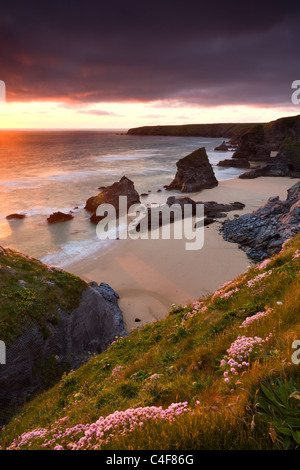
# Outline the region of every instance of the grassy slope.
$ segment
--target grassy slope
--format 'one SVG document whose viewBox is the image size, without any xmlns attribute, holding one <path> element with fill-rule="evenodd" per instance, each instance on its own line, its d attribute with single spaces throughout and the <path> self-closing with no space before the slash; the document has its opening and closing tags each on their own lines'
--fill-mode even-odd
<svg viewBox="0 0 300 470">
<path fill-rule="evenodd" d="M 111 449 L 242 449 L 296 448 L 300 440 L 299 400 L 300 380 L 300 365 L 291 364 L 292 342 L 300 338 L 300 257 L 294 257 L 300 250 L 300 235 L 285 245 L 283 253 L 273 257 L 266 267 L 253 267 L 215 294 L 187 307 L 175 306 L 165 319 L 134 331 L 129 337 L 121 339 L 76 371 L 64 376 L 60 383 L 27 404 L 19 415 L 15 417 L 1 433 L 1 444 L 4 449 L 23 433 L 41 428 L 36 435 L 23 436 L 23 445 L 18 438 L 15 442 L 22 448 L 38 449 L 47 439 L 49 449 L 58 444 L 65 448 L 84 434 L 79 431 L 61 438 L 58 432 L 79 424 L 93 423 L 101 416 L 106 417 L 118 410 L 141 407 L 160 406 L 165 409 L 173 403 L 188 402 L 189 411 L 181 413 L 173 420 L 151 419 L 139 425 L 143 418 L 133 419 L 131 432 L 120 433 L 124 426 L 104 430 L 104 436 L 96 438 L 92 433 L 90 443 L 84 442 L 85 447 Z M 267 338 L 271 332 L 272 337 L 260 347 L 254 347 L 250 357 L 250 366 L 243 366 L 236 374 L 229 372 L 230 382 L 226 383 L 223 375 L 229 366 L 220 367 L 220 363 L 232 343 L 240 336 Z M 245 319 L 269 308 L 273 310 L 267 315 L 254 321 L 245 328 L 239 328 Z M 257 279 L 251 286 L 247 285 L 250 279 Z M 256 276 L 269 273 L 260 279 Z"/>
<path fill-rule="evenodd" d="M 77 277 L 58 268 L 48 266 L 37 260 L 12 250 L 0 248 L 0 339 L 8 344 L 14 341 L 32 321 L 37 322 L 43 332 L 47 336 L 47 323 L 54 323 L 59 321 L 58 312 L 59 308 L 66 312 L 70 312 L 79 305 L 82 291 L 88 286 L 85 282 Z"/>
</svg>

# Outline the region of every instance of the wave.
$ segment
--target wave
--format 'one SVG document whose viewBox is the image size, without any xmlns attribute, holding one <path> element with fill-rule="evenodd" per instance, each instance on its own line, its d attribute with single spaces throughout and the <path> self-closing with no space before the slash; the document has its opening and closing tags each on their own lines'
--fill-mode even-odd
<svg viewBox="0 0 300 470">
<path fill-rule="evenodd" d="M 62 245 L 59 250 L 50 253 L 42 257 L 41 260 L 43 262 L 50 265 L 56 265 L 65 268 L 70 265 L 87 258 L 92 255 L 94 260 L 95 256 L 95 253 L 99 253 L 100 257 L 102 252 L 112 249 L 117 242 L 117 240 L 113 239 L 109 239 L 101 240 L 96 236 L 95 236 L 87 240 L 75 241 L 69 241 Z M 124 228 L 124 226 L 121 226 L 120 229 Z"/>
<path fill-rule="evenodd" d="M 97 157 L 96 160 L 100 162 L 109 162 L 126 161 L 143 160 L 141 159 L 161 156 L 161 154 L 157 153 L 141 153 L 144 151 L 140 151 L 141 155 L 132 154 L 134 155 L 125 154 L 121 154 L 108 156 L 102 157 Z"/>
</svg>

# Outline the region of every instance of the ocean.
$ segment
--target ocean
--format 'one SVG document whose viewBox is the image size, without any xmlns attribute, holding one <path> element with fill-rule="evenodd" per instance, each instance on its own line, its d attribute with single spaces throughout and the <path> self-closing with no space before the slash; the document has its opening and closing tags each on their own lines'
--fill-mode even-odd
<svg viewBox="0 0 300 470">
<path fill-rule="evenodd" d="M 139 193 L 151 191 L 148 197 L 141 199 L 143 203 L 163 203 L 174 192 L 156 191 L 171 182 L 176 172 L 176 161 L 200 147 L 205 147 L 218 181 L 236 178 L 243 170 L 215 166 L 220 160 L 231 157 L 232 152 L 217 152 L 213 150 L 224 139 L 193 137 L 130 136 L 123 130 L 73 131 L 0 131 L 0 245 L 12 248 L 50 264 L 67 268 L 68 264 L 101 250 L 109 249 L 110 240 L 100 241 L 96 235 L 96 228 L 89 220 L 90 214 L 84 210 L 85 202 L 89 197 L 97 194 L 97 187 L 110 185 L 125 175 L 133 181 Z M 47 223 L 47 216 L 56 211 L 68 212 L 73 210 L 74 220 L 52 225 Z M 27 214 L 25 218 L 20 220 L 7 220 L 6 216 L 14 212 Z"/>
</svg>

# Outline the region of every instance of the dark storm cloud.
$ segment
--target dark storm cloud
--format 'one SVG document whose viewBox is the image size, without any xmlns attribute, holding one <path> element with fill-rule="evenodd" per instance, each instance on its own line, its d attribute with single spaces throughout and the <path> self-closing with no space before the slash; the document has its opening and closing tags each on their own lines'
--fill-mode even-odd
<svg viewBox="0 0 300 470">
<path fill-rule="evenodd" d="M 84 103 L 118 101 L 142 101 L 165 100 L 207 105 L 243 103 L 268 105 L 290 103 L 292 81 L 300 78 L 299 64 L 300 6 L 295 2 L 233 2 L 169 1 L 111 1 L 109 5 L 101 1 L 17 1 L 10 0 L 0 11 L 0 78 L 6 82 L 8 100 L 51 99 Z"/>
</svg>

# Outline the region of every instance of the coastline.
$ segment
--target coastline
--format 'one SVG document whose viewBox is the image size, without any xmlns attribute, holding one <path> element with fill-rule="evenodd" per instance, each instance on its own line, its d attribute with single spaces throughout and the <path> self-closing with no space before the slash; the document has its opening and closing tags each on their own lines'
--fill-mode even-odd
<svg viewBox="0 0 300 470">
<path fill-rule="evenodd" d="M 124 322 L 127 331 L 165 317 L 174 303 L 184 305 L 214 291 L 223 284 L 245 271 L 250 264 L 250 260 L 237 244 L 226 242 L 219 232 L 220 223 L 216 222 L 204 228 L 204 247 L 198 251 L 185 251 L 185 240 L 115 240 L 107 252 L 100 250 L 92 256 L 68 265 L 67 270 L 89 282 L 94 281 L 107 283 L 120 294 L 119 305 L 123 313 Z M 219 182 L 218 187 L 191 194 L 190 197 L 196 201 L 213 201 L 227 203 L 238 201 L 245 204 L 243 211 L 231 211 L 227 216 L 231 218 L 236 214 L 240 215 L 251 212 L 265 204 L 270 196 L 279 196 L 281 200 L 286 200 L 287 190 L 297 181 L 288 177 L 263 177 L 253 180 L 243 180 L 238 178 Z"/>
</svg>

